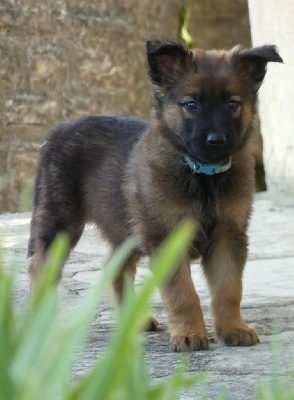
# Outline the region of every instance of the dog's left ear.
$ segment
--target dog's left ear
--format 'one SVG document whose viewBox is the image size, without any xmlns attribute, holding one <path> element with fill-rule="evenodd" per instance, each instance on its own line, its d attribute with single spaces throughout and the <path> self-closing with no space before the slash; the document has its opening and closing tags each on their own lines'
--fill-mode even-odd
<svg viewBox="0 0 294 400">
<path fill-rule="evenodd" d="M 283 60 L 278 53 L 276 46 L 272 45 L 263 45 L 265 46 L 257 47 L 252 49 L 246 50 L 242 50 L 238 47 L 234 48 L 232 52 L 232 56 L 233 62 L 236 66 L 239 74 L 242 76 L 251 78 L 256 86 L 257 91 L 264 78 L 266 71 L 266 67 L 268 62 L 283 62 Z"/>
<path fill-rule="evenodd" d="M 154 41 L 147 41 L 146 46 L 146 50 L 148 62 L 148 75 L 151 81 L 156 85 L 165 88 L 169 88 L 175 83 L 176 83 L 179 77 L 183 72 L 188 70 L 188 66 L 191 65 L 192 53 L 180 43 L 172 42 L 163 42 L 156 40 Z"/>
</svg>

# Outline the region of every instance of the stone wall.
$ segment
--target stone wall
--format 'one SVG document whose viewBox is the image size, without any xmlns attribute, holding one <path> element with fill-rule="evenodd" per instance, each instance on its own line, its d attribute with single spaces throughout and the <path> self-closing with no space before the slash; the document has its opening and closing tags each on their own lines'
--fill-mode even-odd
<svg viewBox="0 0 294 400">
<path fill-rule="evenodd" d="M 97 1 L 83 0 L 50 0 L 34 1 L 1 0 L 0 8 L 0 212 L 12 212 L 30 209 L 39 146 L 47 130 L 58 122 L 89 114 L 118 113 L 131 113 L 143 118 L 148 118 L 148 99 L 150 87 L 145 71 L 145 39 L 150 38 L 177 38 L 179 31 L 179 13 L 183 4 L 190 4 L 192 13 L 190 31 L 198 47 L 230 47 L 238 42 L 250 47 L 250 36 L 246 0 L 210 0 L 206 1 L 158 0 L 101 0 Z"/>
</svg>

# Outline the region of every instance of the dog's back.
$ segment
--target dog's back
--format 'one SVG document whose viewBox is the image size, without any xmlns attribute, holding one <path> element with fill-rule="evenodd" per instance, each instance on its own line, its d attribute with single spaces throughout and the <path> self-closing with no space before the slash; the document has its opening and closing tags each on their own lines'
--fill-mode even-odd
<svg viewBox="0 0 294 400">
<path fill-rule="evenodd" d="M 99 226 L 109 241 L 115 245 L 119 244 L 129 235 L 127 209 L 122 192 L 122 187 L 124 170 L 129 153 L 147 127 L 147 123 L 136 118 L 120 116 L 87 116 L 72 122 L 62 123 L 50 131 L 45 141 L 40 147 L 40 157 L 35 185 L 34 208 L 31 224 L 31 234 L 28 249 L 28 257 L 32 257 L 36 252 L 38 261 L 42 258 L 58 232 L 65 231 L 69 233 L 72 248 L 76 243 L 82 234 L 86 222 L 96 222 L 99 218 Z M 34 261 L 30 269 L 34 269 Z"/>
</svg>

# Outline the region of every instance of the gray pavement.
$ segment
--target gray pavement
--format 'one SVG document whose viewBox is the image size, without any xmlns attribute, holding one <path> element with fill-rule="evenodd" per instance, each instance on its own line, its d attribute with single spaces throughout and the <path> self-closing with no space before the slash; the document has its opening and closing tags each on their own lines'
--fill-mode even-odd
<svg viewBox="0 0 294 400">
<path fill-rule="evenodd" d="M 197 291 L 200 297 L 209 334 L 211 338 L 210 350 L 192 353 L 189 357 L 189 368 L 189 373 L 210 372 L 210 380 L 200 386 L 195 387 L 181 393 L 178 399 L 201 399 L 202 394 L 206 393 L 208 399 L 214 399 L 225 389 L 229 399 L 247 400 L 255 397 L 259 380 L 269 382 L 272 365 L 273 342 L 280 342 L 280 366 L 281 378 L 286 385 L 293 381 L 294 359 L 294 199 L 281 194 L 256 194 L 249 232 L 250 241 L 249 258 L 245 269 L 242 311 L 245 321 L 257 329 L 261 343 L 253 347 L 229 348 L 217 343 L 213 339 L 212 320 L 209 311 L 209 296 L 206 284 L 201 272 L 201 267 L 197 262 L 192 265 L 192 276 Z M 87 227 L 82 238 L 71 255 L 65 267 L 61 285 L 66 288 L 64 306 L 73 312 L 89 287 L 99 274 L 102 261 L 107 253 L 107 245 L 93 228 Z M 0 215 L 0 242 L 4 247 L 4 263 L 7 268 L 19 264 L 21 272 L 17 286 L 16 301 L 21 303 L 28 294 L 29 284 L 25 263 L 27 240 L 28 242 L 30 214 Z M 163 379 L 174 371 L 181 358 L 180 354 L 171 352 L 169 348 L 169 338 L 166 317 L 159 295 L 155 292 L 153 300 L 154 315 L 160 323 L 160 331 L 152 333 L 145 333 L 146 358 L 151 377 L 156 381 Z M 109 333 L 113 325 L 113 318 L 110 299 L 106 295 L 99 314 L 94 322 L 90 340 L 73 373 L 75 377 L 81 376 L 106 349 Z M 149 272 L 148 267 L 148 260 L 143 260 L 138 269 L 135 285 L 139 286 Z M 273 327 L 278 323 L 279 334 L 273 334 Z"/>
</svg>

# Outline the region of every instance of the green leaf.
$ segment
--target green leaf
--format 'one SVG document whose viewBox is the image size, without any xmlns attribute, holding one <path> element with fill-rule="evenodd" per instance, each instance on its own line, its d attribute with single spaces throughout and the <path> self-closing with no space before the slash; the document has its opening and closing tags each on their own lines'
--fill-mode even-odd
<svg viewBox="0 0 294 400">
<path fill-rule="evenodd" d="M 182 41 L 190 48 L 192 48 L 195 44 L 193 39 L 188 30 L 191 14 L 191 10 L 190 6 L 186 5 L 183 5 L 180 10 L 179 17 L 180 26 L 179 31 L 179 36 Z"/>
<path fill-rule="evenodd" d="M 9 367 L 14 355 L 15 347 L 15 343 L 17 338 L 16 321 L 16 317 L 13 308 L 13 292 L 15 285 L 15 274 L 9 274 L 4 272 L 2 265 L 2 250 L 0 253 L 0 355 L 0 399 L 9 400 L 14 398 L 14 391 L 15 393 L 13 382 L 10 375 Z"/>
</svg>

